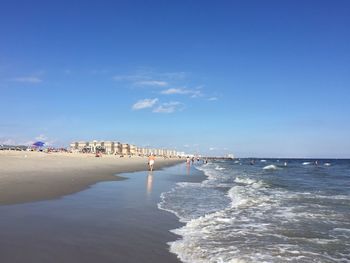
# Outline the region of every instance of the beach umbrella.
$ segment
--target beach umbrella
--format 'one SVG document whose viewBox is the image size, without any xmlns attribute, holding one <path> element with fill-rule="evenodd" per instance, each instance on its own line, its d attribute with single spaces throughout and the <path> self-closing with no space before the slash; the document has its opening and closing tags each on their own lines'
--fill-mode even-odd
<svg viewBox="0 0 350 263">
<path fill-rule="evenodd" d="M 38 147 L 42 147 L 46 144 L 44 142 L 38 141 L 34 143 L 33 142 L 33 146 Z"/>
</svg>

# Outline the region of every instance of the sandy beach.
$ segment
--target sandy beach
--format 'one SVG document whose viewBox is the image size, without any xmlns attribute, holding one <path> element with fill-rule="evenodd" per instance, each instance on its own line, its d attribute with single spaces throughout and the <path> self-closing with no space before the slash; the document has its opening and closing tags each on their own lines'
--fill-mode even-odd
<svg viewBox="0 0 350 263">
<path fill-rule="evenodd" d="M 17 151 L 0 151 L 0 204 L 14 204 L 44 200 L 56 198 L 80 191 L 98 182 L 122 180 L 124 178 L 116 176 L 116 174 L 128 172 L 141 171 L 148 169 L 146 157 L 128 157 L 110 156 L 106 155 L 100 158 L 96 158 L 93 154 L 52 153 L 35 152 Z M 155 170 L 181 162 L 179 159 L 169 159 L 157 158 L 155 164 Z"/>
</svg>

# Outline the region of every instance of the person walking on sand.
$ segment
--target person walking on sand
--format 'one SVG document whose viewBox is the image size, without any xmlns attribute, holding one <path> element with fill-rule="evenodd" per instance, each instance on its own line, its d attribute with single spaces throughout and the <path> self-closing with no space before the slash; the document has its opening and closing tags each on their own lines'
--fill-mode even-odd
<svg viewBox="0 0 350 263">
<path fill-rule="evenodd" d="M 149 166 L 149 170 L 152 171 L 153 171 L 154 164 L 155 160 L 155 157 L 152 152 L 148 159 L 149 163 L 148 161 Z"/>
</svg>

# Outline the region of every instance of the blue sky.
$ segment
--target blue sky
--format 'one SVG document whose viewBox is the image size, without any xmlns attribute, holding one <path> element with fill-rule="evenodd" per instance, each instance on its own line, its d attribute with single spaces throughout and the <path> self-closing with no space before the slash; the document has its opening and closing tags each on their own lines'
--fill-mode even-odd
<svg viewBox="0 0 350 263">
<path fill-rule="evenodd" d="M 0 89 L 1 93 L 0 116 L 0 143 L 29 143 L 38 139 L 57 146 L 65 146 L 73 140 L 117 140 L 144 146 L 174 148 L 183 151 L 215 155 L 233 153 L 238 156 L 285 157 L 350 157 L 350 15 L 350 1 L 55 1 L 2 1 L 0 11 Z"/>
</svg>

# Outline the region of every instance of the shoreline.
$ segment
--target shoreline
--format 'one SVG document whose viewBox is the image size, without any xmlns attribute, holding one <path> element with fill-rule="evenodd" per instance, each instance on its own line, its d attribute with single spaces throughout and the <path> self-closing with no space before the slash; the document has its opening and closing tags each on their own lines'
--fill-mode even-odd
<svg viewBox="0 0 350 263">
<path fill-rule="evenodd" d="M 184 163 L 153 172 L 144 171 L 125 173 L 121 175 L 130 178 L 119 182 L 103 182 L 94 185 L 84 191 L 57 199 L 16 205 L 0 206 L 0 212 L 3 216 L 0 225 L 3 238 L 0 244 L 0 260 L 6 262 L 18 261 L 43 262 L 84 262 L 88 263 L 101 262 L 105 263 L 120 262 L 131 263 L 135 262 L 154 263 L 181 263 L 177 256 L 169 251 L 169 243 L 181 237 L 169 231 L 183 226 L 176 216 L 166 211 L 159 209 L 157 204 L 161 201 L 161 194 L 172 190 L 178 182 L 195 182 L 202 179 L 202 175 L 193 169 L 188 170 Z"/>
<path fill-rule="evenodd" d="M 53 153 L 4 151 L 0 153 L 0 205 L 10 205 L 54 199 L 81 191 L 99 182 L 108 181 L 116 181 L 128 179 L 117 175 L 123 173 L 127 173 L 141 171 L 147 171 L 147 157 L 131 157 L 105 156 L 98 158 L 91 154 Z M 155 164 L 155 170 L 157 170 L 183 162 L 182 159 L 175 158 L 169 159 L 157 158 Z"/>
</svg>

